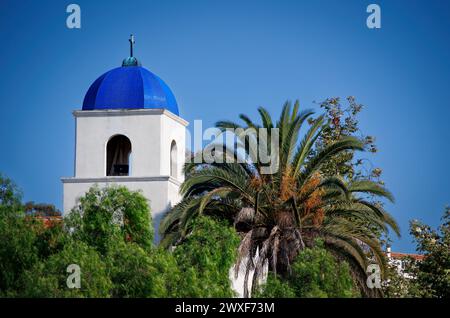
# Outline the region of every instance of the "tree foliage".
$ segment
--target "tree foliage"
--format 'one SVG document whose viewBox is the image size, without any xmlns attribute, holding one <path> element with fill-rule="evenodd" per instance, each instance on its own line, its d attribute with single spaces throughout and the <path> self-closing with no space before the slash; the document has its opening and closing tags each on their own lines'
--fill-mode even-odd
<svg viewBox="0 0 450 318">
<path fill-rule="evenodd" d="M 186 285 L 183 293 L 185 296 L 194 295 L 197 297 L 229 297 L 233 296 L 229 276 L 230 269 L 236 260 L 237 253 L 237 249 L 240 240 L 235 230 L 223 221 L 217 221 L 207 217 L 203 216 L 195 220 L 193 224 L 193 230 L 185 240 L 175 248 L 174 255 L 182 272 L 189 273 L 190 279 L 190 284 Z"/>
<path fill-rule="evenodd" d="M 324 148 L 345 136 L 355 136 L 363 142 L 363 146 L 366 151 L 370 153 L 376 153 L 378 149 L 375 143 L 375 137 L 364 134 L 359 126 L 358 116 L 362 110 L 364 106 L 356 101 L 355 97 L 349 96 L 344 103 L 339 97 L 329 98 L 323 101 L 319 104 L 320 108 L 324 110 L 324 115 L 329 124 L 325 126 L 317 141 L 317 148 L 312 151 L 313 156 L 319 150 Z M 347 150 L 338 154 L 323 164 L 321 170 L 328 175 L 339 175 L 351 180 L 360 179 L 373 179 L 379 181 L 382 171 L 379 167 L 375 167 L 372 163 L 369 158 L 357 157 L 353 150 Z M 312 125 L 316 122 L 313 118 L 308 121 Z"/>
<path fill-rule="evenodd" d="M 66 221 L 67 226 L 70 228 L 76 238 L 85 242 L 89 245 L 94 247 L 102 254 L 106 254 L 110 245 L 119 240 L 124 240 L 127 242 L 134 242 L 143 248 L 148 249 L 151 247 L 153 239 L 153 228 L 151 225 L 151 219 L 150 212 L 146 198 L 139 192 L 130 191 L 126 188 L 122 186 L 116 186 L 101 188 L 94 186 L 80 199 L 76 207 L 72 209 Z"/>
<path fill-rule="evenodd" d="M 96 250 L 85 243 L 80 241 L 71 241 L 69 244 L 65 245 L 63 250 L 58 253 L 51 256 L 42 262 L 37 262 L 32 269 L 26 271 L 23 278 L 23 282 L 25 289 L 22 296 L 29 297 L 98 297 L 108 297 L 112 288 L 112 283 L 109 277 L 106 264 Z M 67 284 L 68 274 L 67 269 L 70 264 L 75 264 L 79 266 L 81 270 L 81 288 L 68 288 Z"/>
<path fill-rule="evenodd" d="M 278 275 L 272 273 L 268 273 L 267 279 L 265 283 L 258 287 L 254 292 L 253 297 L 258 298 L 297 298 L 296 292 L 291 285 L 289 281 L 283 278 Z"/>
<path fill-rule="evenodd" d="M 292 270 L 289 275 L 282 277 L 277 277 L 272 274 L 269 276 L 267 282 L 260 289 L 256 296 L 259 297 L 279 297 L 288 298 L 292 297 L 311 298 L 325 298 L 329 297 L 336 298 L 342 298 L 357 297 L 359 294 L 355 288 L 351 274 L 349 265 L 345 262 L 338 262 L 332 254 L 323 247 L 323 243 L 319 242 L 316 246 L 310 249 L 302 250 L 296 258 L 292 266 Z"/>
<path fill-rule="evenodd" d="M 12 180 L 5 176 L 0 172 L 0 209 L 5 210 L 9 208 L 13 208 L 12 211 L 21 207 L 21 199 L 22 195 L 20 190 L 18 189 L 16 185 Z"/>
<path fill-rule="evenodd" d="M 61 243 L 64 239 L 62 234 L 61 227 L 52 228 L 47 231 L 42 222 L 26 215 L 23 207 L 21 203 L 21 193 L 12 180 L 0 174 L 0 280 L 0 296 L 18 296 L 22 291 L 23 285 L 21 282 L 22 274 L 31 268 L 40 260 L 47 257 L 61 248 Z"/>
<path fill-rule="evenodd" d="M 393 264 L 389 268 L 386 280 L 383 287 L 385 296 L 399 298 L 408 297 L 445 298 L 450 298 L 450 207 L 446 207 L 442 219 L 442 223 L 437 230 L 432 229 L 431 227 L 417 220 L 410 221 L 410 233 L 413 237 L 416 243 L 416 250 L 420 253 L 425 257 L 421 260 L 410 257 L 404 257 L 402 260 L 402 269 Z"/>
<path fill-rule="evenodd" d="M 415 271 L 416 281 L 421 291 L 421 296 L 426 297 L 450 298 L 450 207 L 446 207 L 442 219 L 442 223 L 437 231 L 417 220 L 412 221 L 410 225 L 410 232 L 413 236 L 417 244 L 417 250 L 425 255 L 424 259 L 416 264 L 417 270 Z"/>
<path fill-rule="evenodd" d="M 39 261 L 39 250 L 37 245 L 38 237 L 33 230 L 32 224 L 25 219 L 23 213 L 16 211 L 8 211 L 3 208 L 0 217 L 0 295 L 5 296 L 15 296 L 22 286 L 19 281 L 21 276 L 24 271 L 32 267 L 35 263 Z"/>
<path fill-rule="evenodd" d="M 106 258 L 109 275 L 113 284 L 112 293 L 112 297 L 118 297 L 122 298 L 127 297 L 163 297 L 167 296 L 167 292 L 164 280 L 164 277 L 157 266 L 155 266 L 154 251 L 147 251 L 135 243 L 127 243 L 119 241 L 109 251 Z"/>
<path fill-rule="evenodd" d="M 224 297 L 233 295 L 228 277 L 229 268 L 235 260 L 236 249 L 239 239 L 235 231 L 223 223 L 208 219 L 200 219 L 195 225 L 192 237 L 186 239 L 185 244 L 179 245 L 174 253 L 154 246 L 152 242 L 152 224 L 146 199 L 140 193 L 130 191 L 123 187 L 91 188 L 64 222 L 43 223 L 40 213 L 33 213 L 49 205 L 21 204 L 20 193 L 10 179 L 0 177 L 0 240 L 0 297 Z M 80 267 L 81 288 L 68 288 L 67 283 L 68 274 L 67 269 L 73 263 Z"/>
<path fill-rule="evenodd" d="M 52 204 L 40 203 L 36 203 L 32 201 L 31 201 L 24 203 L 24 209 L 26 214 L 29 215 L 47 217 L 53 217 L 51 216 L 57 217 L 61 216 L 61 212 Z"/>
<path fill-rule="evenodd" d="M 391 298 L 404 298 L 421 297 L 422 290 L 417 283 L 416 276 L 417 278 L 417 261 L 411 257 L 405 257 L 401 259 L 402 264 L 402 268 L 400 268 L 395 264 L 389 264 L 387 267 L 385 278 L 382 285 L 383 293 L 384 297 Z"/>
</svg>

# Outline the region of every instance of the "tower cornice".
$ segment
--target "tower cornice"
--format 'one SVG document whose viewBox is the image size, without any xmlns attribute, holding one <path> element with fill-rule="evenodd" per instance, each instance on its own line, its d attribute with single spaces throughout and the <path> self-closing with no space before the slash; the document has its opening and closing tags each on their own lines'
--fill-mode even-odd
<svg viewBox="0 0 450 318">
<path fill-rule="evenodd" d="M 76 110 L 72 112 L 75 117 L 97 117 L 130 116 L 137 116 L 160 115 L 164 115 L 178 122 L 184 126 L 188 126 L 189 122 L 167 110 L 168 109 L 106 109 L 104 110 Z"/>
</svg>

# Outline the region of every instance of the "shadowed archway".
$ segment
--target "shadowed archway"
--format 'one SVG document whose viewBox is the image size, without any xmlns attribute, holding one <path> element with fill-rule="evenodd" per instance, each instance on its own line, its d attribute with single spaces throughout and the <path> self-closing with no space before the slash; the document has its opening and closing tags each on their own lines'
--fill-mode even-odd
<svg viewBox="0 0 450 318">
<path fill-rule="evenodd" d="M 130 156 L 132 148 L 130 139 L 123 135 L 115 135 L 108 141 L 106 153 L 107 153 L 106 170 L 106 176 L 128 176 L 130 171 Z"/>
</svg>

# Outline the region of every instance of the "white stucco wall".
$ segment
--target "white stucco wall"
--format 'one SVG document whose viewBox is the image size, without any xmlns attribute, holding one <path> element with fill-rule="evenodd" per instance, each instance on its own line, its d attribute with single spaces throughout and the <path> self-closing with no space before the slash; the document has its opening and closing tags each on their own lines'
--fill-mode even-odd
<svg viewBox="0 0 450 318">
<path fill-rule="evenodd" d="M 106 146 L 111 137 L 121 134 L 129 138 L 132 144 L 131 169 L 131 176 L 150 176 L 169 175 L 170 165 L 170 147 L 172 140 L 176 140 L 178 151 L 178 166 L 182 167 L 184 158 L 185 140 L 185 127 L 188 123 L 179 117 L 163 109 L 135 109 L 131 110 L 113 110 L 75 111 L 76 131 L 75 164 L 75 177 L 101 177 L 106 176 Z"/>
<path fill-rule="evenodd" d="M 161 121 L 161 149 L 160 156 L 161 160 L 160 175 L 170 175 L 170 157 L 171 145 L 172 141 L 176 141 L 177 151 L 177 172 L 176 179 L 180 181 L 184 181 L 184 175 L 182 172 L 185 160 L 186 148 L 185 139 L 185 126 L 183 126 L 178 122 L 167 116 L 162 116 Z"/>
</svg>

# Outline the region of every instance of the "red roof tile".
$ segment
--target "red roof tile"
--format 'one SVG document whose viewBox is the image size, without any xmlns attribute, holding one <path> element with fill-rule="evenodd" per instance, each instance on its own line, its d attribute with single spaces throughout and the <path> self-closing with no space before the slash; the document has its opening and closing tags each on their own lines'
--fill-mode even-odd
<svg viewBox="0 0 450 318">
<path fill-rule="evenodd" d="M 397 259 L 401 259 L 406 257 L 410 257 L 416 260 L 422 260 L 426 257 L 423 255 L 419 254 L 401 253 L 395 252 L 391 252 L 391 257 Z"/>
</svg>

